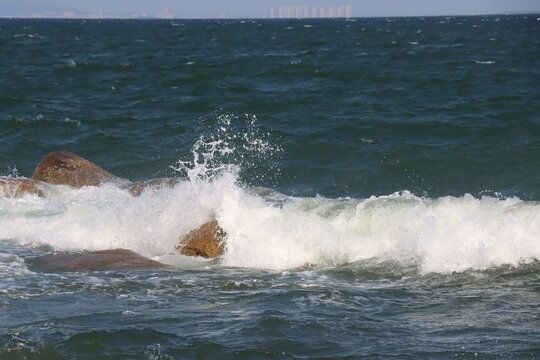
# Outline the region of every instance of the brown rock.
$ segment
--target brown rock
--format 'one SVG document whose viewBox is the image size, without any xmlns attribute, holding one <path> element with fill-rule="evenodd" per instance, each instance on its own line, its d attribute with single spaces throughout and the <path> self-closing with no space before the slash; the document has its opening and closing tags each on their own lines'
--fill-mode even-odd
<svg viewBox="0 0 540 360">
<path fill-rule="evenodd" d="M 216 220 L 203 224 L 200 228 L 192 231 L 182 238 L 179 245 L 176 248 L 181 254 L 189 256 L 199 256 L 207 258 L 212 258 L 224 254 L 225 243 L 224 239 L 226 234 L 218 224 Z"/>
<path fill-rule="evenodd" d="M 168 187 L 173 188 L 178 182 L 187 180 L 188 179 L 172 178 L 162 178 L 160 179 L 155 179 L 144 181 L 134 183 L 128 186 L 128 189 L 131 194 L 135 196 L 139 196 L 146 188 L 150 187 L 157 188 L 164 187 Z"/>
<path fill-rule="evenodd" d="M 37 180 L 24 178 L 0 178 L 0 197 L 22 197 L 24 194 L 29 193 L 34 194 L 40 196 L 44 196 L 42 189 L 43 183 Z"/>
<path fill-rule="evenodd" d="M 132 251 L 123 249 L 115 249 L 111 250 L 107 250 L 90 252 L 78 254 L 50 254 L 26 259 L 32 269 L 43 271 L 66 271 L 89 270 L 113 270 L 136 269 L 174 269 L 173 267 L 150 259 L 142 256 Z"/>
<path fill-rule="evenodd" d="M 40 163 L 31 178 L 53 184 L 63 184 L 78 188 L 84 186 L 98 186 L 105 182 L 118 182 L 125 181 L 99 167 L 93 163 L 70 152 L 66 151 L 61 151 L 48 154 Z"/>
</svg>

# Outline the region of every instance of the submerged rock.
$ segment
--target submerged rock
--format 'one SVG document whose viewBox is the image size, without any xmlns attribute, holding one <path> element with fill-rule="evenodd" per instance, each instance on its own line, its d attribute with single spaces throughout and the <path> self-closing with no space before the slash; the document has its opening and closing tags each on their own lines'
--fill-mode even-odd
<svg viewBox="0 0 540 360">
<path fill-rule="evenodd" d="M 69 185 L 78 188 L 84 186 L 98 186 L 106 182 L 123 182 L 124 180 L 110 173 L 91 162 L 72 153 L 67 151 L 59 151 L 47 155 L 37 167 L 31 179 L 40 180 L 48 183 Z"/>
<path fill-rule="evenodd" d="M 207 258 L 213 258 L 221 255 L 224 253 L 225 241 L 224 241 L 226 234 L 222 228 L 218 224 L 216 220 L 214 220 L 203 225 L 199 228 L 192 231 L 182 238 L 179 245 L 176 248 L 181 254 L 189 256 L 199 256 Z"/>
<path fill-rule="evenodd" d="M 142 256 L 132 251 L 124 249 L 113 249 L 76 254 L 49 254 L 31 258 L 24 260 L 29 264 L 32 269 L 42 271 L 66 271 L 89 270 L 114 270 L 137 269 L 174 269 L 173 267 L 150 259 Z"/>
<path fill-rule="evenodd" d="M 21 197 L 28 193 L 33 194 L 40 196 L 44 196 L 42 188 L 44 184 L 40 181 L 32 179 L 22 178 L 0 178 L 0 197 Z"/>
</svg>

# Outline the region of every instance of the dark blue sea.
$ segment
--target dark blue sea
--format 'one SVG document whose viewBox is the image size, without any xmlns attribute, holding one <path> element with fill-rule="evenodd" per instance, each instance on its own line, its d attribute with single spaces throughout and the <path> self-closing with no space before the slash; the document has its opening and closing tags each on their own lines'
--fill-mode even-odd
<svg viewBox="0 0 540 360">
<path fill-rule="evenodd" d="M 278 20 L 86 20 L 0 19 L 0 177 L 29 178 L 45 154 L 65 149 L 91 161 L 118 176 L 134 181 L 168 177 L 189 178 L 173 187 L 146 189 L 139 197 L 114 184 L 77 188 L 51 184 L 43 198 L 31 193 L 18 198 L 0 194 L 0 359 L 540 359 L 540 14 L 495 16 Z M 30 268 L 27 258 L 50 253 L 69 254 L 122 247 L 176 267 L 172 270 L 140 270 L 49 272 Z M 227 234 L 225 253 L 216 259 L 186 257 L 173 251 L 181 237 L 214 218 Z"/>
</svg>

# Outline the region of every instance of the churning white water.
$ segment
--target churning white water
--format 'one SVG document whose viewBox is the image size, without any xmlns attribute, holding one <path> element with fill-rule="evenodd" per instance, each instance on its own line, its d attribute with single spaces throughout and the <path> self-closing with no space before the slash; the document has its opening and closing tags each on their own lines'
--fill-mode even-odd
<svg viewBox="0 0 540 360">
<path fill-rule="evenodd" d="M 432 199 L 420 198 L 406 191 L 390 195 L 363 199 L 329 199 L 321 197 L 301 198 L 291 197 L 268 190 L 249 188 L 238 184 L 235 172 L 232 167 L 211 180 L 205 181 L 198 179 L 178 183 L 174 188 L 147 189 L 138 198 L 113 185 L 75 189 L 65 186 L 47 186 L 45 198 L 27 194 L 22 198 L 0 198 L 0 238 L 31 245 L 46 244 L 58 250 L 92 250 L 114 248 L 126 248 L 151 257 L 170 254 L 182 235 L 210 220 L 216 218 L 227 234 L 226 252 L 220 260 L 222 265 L 281 270 L 309 265 L 332 266 L 373 258 L 418 264 L 423 272 L 442 272 L 481 269 L 504 264 L 514 265 L 540 258 L 540 204 L 515 198 L 501 199 L 493 197 L 476 198 L 470 195 Z"/>
<path fill-rule="evenodd" d="M 253 159 L 280 151 L 257 129 L 255 118 L 248 117 L 246 132 L 231 131 L 231 117 L 221 116 L 213 134 L 203 136 L 193 145 L 193 160 L 178 162 L 174 169 L 189 180 L 177 183 L 174 187 L 148 188 L 138 197 L 113 184 L 75 189 L 67 186 L 43 184 L 44 198 L 28 194 L 21 198 L 0 197 L 0 240 L 9 240 L 28 245 L 48 245 L 57 250 L 91 250 L 126 248 L 147 256 L 163 260 L 169 258 L 181 237 L 190 231 L 215 218 L 226 233 L 226 252 L 218 261 L 226 266 L 279 270 L 298 268 L 306 265 L 335 266 L 367 259 L 391 260 L 399 263 L 419 265 L 421 272 L 445 272 L 481 269 L 504 264 L 517 265 L 540 258 L 540 203 L 512 198 L 483 197 L 477 198 L 467 194 L 461 197 L 420 198 L 407 191 L 365 199 L 312 197 L 304 198 L 288 196 L 269 189 L 254 188 L 238 182 L 241 167 L 254 166 Z M 183 256 L 177 255 L 181 259 L 172 263 L 181 265 Z"/>
</svg>

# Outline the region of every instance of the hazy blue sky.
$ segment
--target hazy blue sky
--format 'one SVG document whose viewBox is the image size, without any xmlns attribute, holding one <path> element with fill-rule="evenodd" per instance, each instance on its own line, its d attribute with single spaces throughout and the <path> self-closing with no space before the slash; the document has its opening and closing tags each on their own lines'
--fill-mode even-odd
<svg viewBox="0 0 540 360">
<path fill-rule="evenodd" d="M 0 16 L 28 16 L 32 14 L 54 13 L 58 15 L 65 11 L 74 12 L 78 15 L 100 14 L 128 16 L 134 14 L 152 16 L 163 14 L 166 7 L 170 14 L 180 17 L 197 17 L 218 16 L 225 13 L 227 17 L 269 17 L 271 7 L 288 6 L 315 6 L 320 7 L 352 5 L 352 15 L 357 17 L 368 16 L 432 15 L 487 14 L 518 13 L 540 13 L 540 0 L 385 0 L 236 0 L 0 0 Z"/>
</svg>

